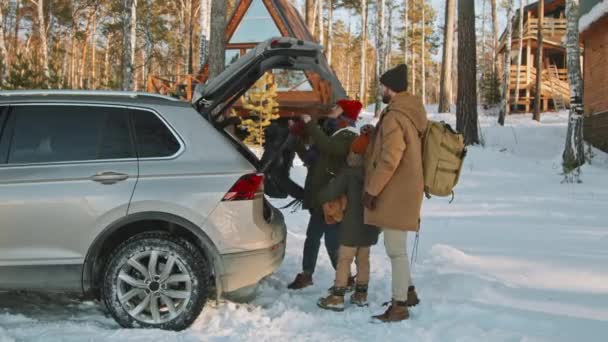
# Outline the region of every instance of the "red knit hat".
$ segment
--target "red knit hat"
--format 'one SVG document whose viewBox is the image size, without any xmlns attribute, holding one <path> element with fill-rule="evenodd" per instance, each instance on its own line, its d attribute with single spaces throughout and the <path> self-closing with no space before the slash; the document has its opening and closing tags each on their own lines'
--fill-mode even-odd
<svg viewBox="0 0 608 342">
<path fill-rule="evenodd" d="M 339 100 L 336 104 L 342 108 L 344 113 L 342 114 L 345 116 L 350 119 L 354 121 L 356 121 L 360 113 L 363 106 L 361 102 L 354 100 L 350 100 L 344 99 L 343 100 Z"/>
</svg>

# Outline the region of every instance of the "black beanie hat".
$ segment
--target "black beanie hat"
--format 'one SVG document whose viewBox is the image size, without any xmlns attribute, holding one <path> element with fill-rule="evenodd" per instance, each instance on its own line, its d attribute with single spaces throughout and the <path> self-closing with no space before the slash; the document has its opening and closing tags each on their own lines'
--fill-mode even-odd
<svg viewBox="0 0 608 342">
<path fill-rule="evenodd" d="M 398 93 L 403 92 L 407 90 L 407 66 L 404 64 L 400 64 L 394 68 L 387 71 L 380 77 L 380 83 L 394 91 Z"/>
</svg>

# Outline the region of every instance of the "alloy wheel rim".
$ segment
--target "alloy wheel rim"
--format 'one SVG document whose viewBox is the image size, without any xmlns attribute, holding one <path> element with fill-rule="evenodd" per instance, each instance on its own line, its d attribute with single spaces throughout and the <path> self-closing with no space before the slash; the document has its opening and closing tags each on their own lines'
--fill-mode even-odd
<svg viewBox="0 0 608 342">
<path fill-rule="evenodd" d="M 185 266 L 183 261 L 177 256 L 170 252 L 153 249 L 135 254 L 123 264 L 119 271 L 117 279 L 117 295 L 120 303 L 130 316 L 142 322 L 150 324 L 161 324 L 169 321 L 181 315 L 185 310 L 191 298 L 192 290 L 192 277 Z"/>
</svg>

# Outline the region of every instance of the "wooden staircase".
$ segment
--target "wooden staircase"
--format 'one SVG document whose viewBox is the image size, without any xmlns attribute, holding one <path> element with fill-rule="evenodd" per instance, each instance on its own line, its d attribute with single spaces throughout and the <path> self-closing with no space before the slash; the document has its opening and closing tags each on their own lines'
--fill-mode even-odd
<svg viewBox="0 0 608 342">
<path fill-rule="evenodd" d="M 542 78 L 541 99 L 546 105 L 548 101 L 552 101 L 555 110 L 558 111 L 568 109 L 570 96 L 569 85 L 567 81 L 567 70 L 563 69 L 558 69 L 556 65 L 550 65 L 542 71 Z M 522 106 L 528 110 L 535 99 L 536 68 L 532 67 L 527 70 L 525 64 L 520 68 L 519 77 L 519 88 L 517 82 L 517 67 L 512 65 L 509 86 L 509 100 L 511 105 Z M 517 87 L 520 93 L 515 102 Z"/>
<path fill-rule="evenodd" d="M 554 104 L 555 110 L 561 111 L 566 110 L 566 101 L 564 97 L 563 91 L 564 85 L 559 83 L 565 82 L 560 79 L 558 70 L 556 64 L 551 64 L 548 68 L 548 76 L 549 87 L 551 88 L 552 98 Z"/>
</svg>

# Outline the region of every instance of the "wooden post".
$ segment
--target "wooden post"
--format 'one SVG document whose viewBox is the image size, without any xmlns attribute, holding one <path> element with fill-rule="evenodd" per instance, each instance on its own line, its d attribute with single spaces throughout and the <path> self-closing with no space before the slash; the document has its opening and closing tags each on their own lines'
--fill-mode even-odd
<svg viewBox="0 0 608 342">
<path fill-rule="evenodd" d="M 527 45 L 526 50 L 526 95 L 525 112 L 528 113 L 530 112 L 530 92 L 531 70 L 532 63 L 531 44 L 531 39 L 528 39 L 526 45 Z"/>
<path fill-rule="evenodd" d="M 535 106 L 534 110 L 533 119 L 540 122 L 541 112 L 541 105 L 540 100 L 542 97 L 542 71 L 543 69 L 542 64 L 543 42 L 543 32 L 544 10 L 544 0 L 539 0 L 538 18 L 537 46 L 536 63 L 537 67 L 536 84 L 536 93 Z"/>
</svg>

